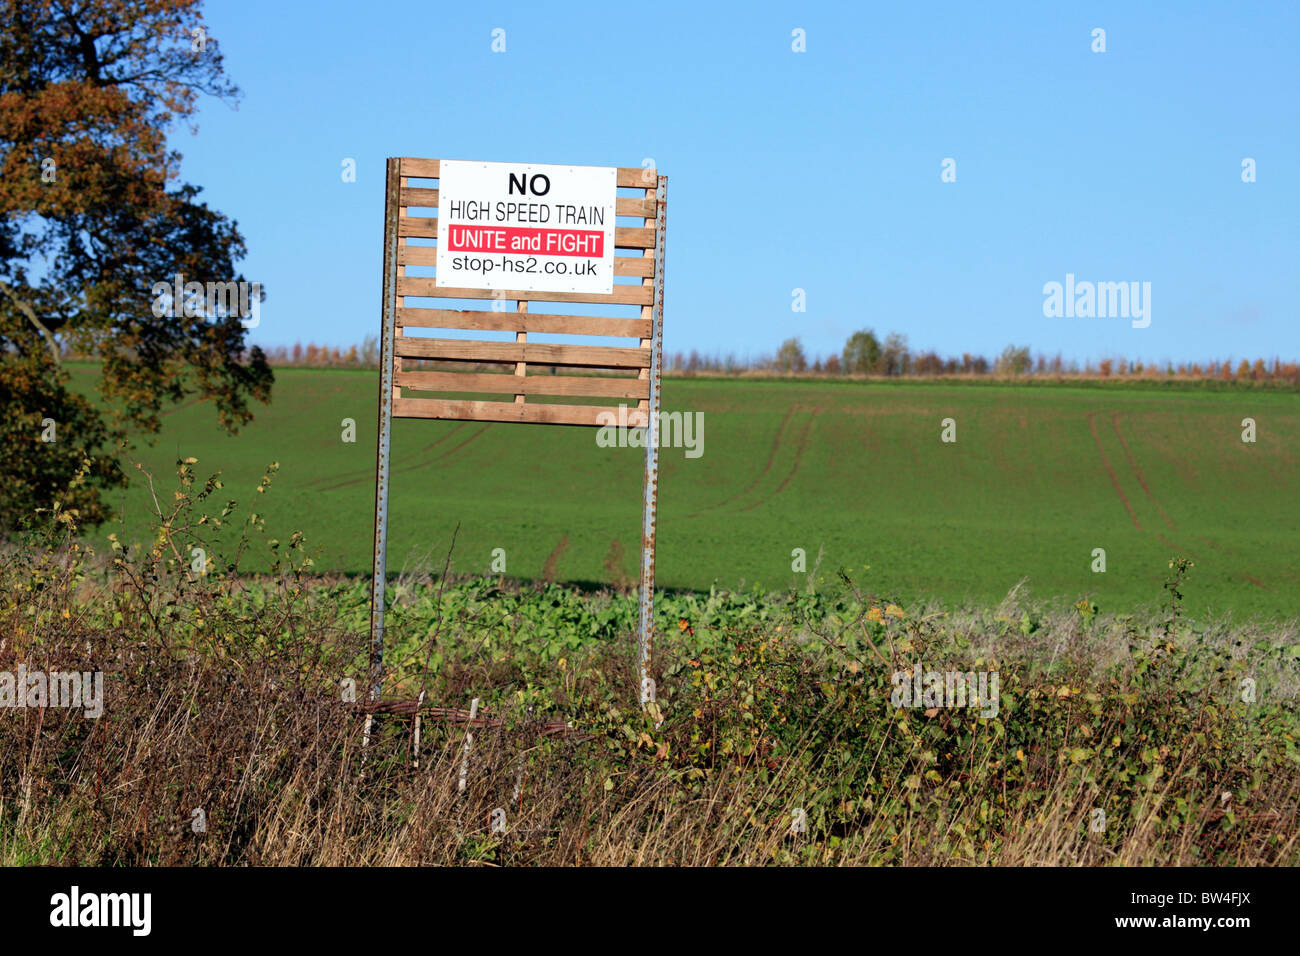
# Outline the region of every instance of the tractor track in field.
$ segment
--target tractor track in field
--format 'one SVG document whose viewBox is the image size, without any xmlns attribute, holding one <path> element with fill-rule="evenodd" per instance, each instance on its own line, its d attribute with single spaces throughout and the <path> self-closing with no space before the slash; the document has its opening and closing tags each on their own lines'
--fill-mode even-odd
<svg viewBox="0 0 1300 956">
<path fill-rule="evenodd" d="M 1120 484 L 1117 476 L 1102 445 L 1095 423 L 1096 412 L 1088 412 L 1088 423 L 1094 442 L 1101 457 L 1102 463 L 1110 479 L 1116 493 L 1127 512 L 1135 528 L 1140 531 L 1144 530 Z"/>
<path fill-rule="evenodd" d="M 407 453 L 398 458 L 391 460 L 396 464 L 404 464 L 430 451 L 438 445 L 452 437 L 468 424 L 465 422 L 459 422 L 444 435 L 423 447 Z M 355 478 L 369 478 L 375 471 L 371 470 L 345 472 L 340 475 L 332 475 L 319 477 L 304 483 L 303 487 L 315 487 L 326 483 Z"/>
<path fill-rule="evenodd" d="M 709 506 L 689 516 L 691 518 L 698 517 L 721 508 L 743 497 L 758 486 L 766 475 L 770 473 L 781 444 L 781 439 L 789 422 L 795 411 L 794 407 L 790 407 L 780 424 L 764 468 L 754 480 L 743 490 L 714 505 Z"/>
<path fill-rule="evenodd" d="M 1111 418 L 1112 426 L 1123 450 L 1128 463 L 1145 495 L 1157 509 L 1167 527 L 1172 531 L 1177 531 L 1176 526 L 1160 503 L 1153 494 L 1122 433 L 1119 423 L 1119 412 L 1113 412 Z"/>
<path fill-rule="evenodd" d="M 800 468 L 802 461 L 815 420 L 823 409 L 817 408 L 812 410 L 812 412 L 804 426 L 799 438 L 790 472 L 786 476 L 777 488 L 769 495 L 741 509 L 737 513 L 743 513 L 769 501 L 781 492 L 789 483 Z"/>
<path fill-rule="evenodd" d="M 1112 424 L 1129 460 L 1130 465 L 1133 469 L 1144 491 L 1160 511 L 1163 518 L 1171 530 L 1177 530 L 1176 526 L 1166 513 L 1150 490 L 1141 471 L 1132 455 L 1119 427 L 1119 413 L 1113 413 Z M 1237 553 L 1201 534 L 1196 534 L 1197 539 L 1212 550 L 1236 561 L 1240 561 L 1240 557 Z M 1186 479 L 1194 482 L 1197 476 L 1184 459 L 1166 457 Z M 1267 590 L 1272 590 L 1258 579 L 1241 571 L 1242 577 Z M 1283 571 L 1287 576 L 1300 580 L 1296 575 Z M 1197 556 L 1189 551 L 1193 558 Z M 1170 544 L 1162 538 L 1165 543 Z"/>
<path fill-rule="evenodd" d="M 471 443 L 487 431 L 491 423 L 487 423 L 463 441 L 439 455 L 427 461 L 400 467 L 390 468 L 390 476 L 401 473 L 407 473 L 420 470 L 444 460 Z M 363 482 L 371 480 L 371 476 L 368 472 L 365 476 L 351 479 L 327 486 L 320 487 L 315 490 L 326 491 L 336 490 Z M 429 450 L 454 434 L 458 428 L 414 454 L 419 454 Z"/>
<path fill-rule="evenodd" d="M 1152 491 L 1125 438 L 1120 427 L 1120 414 L 1114 411 L 1111 416 L 1112 427 L 1121 446 L 1128 464 L 1145 495 L 1158 511 L 1169 531 L 1177 532 L 1177 527 Z M 1171 541 L 1160 534 L 1152 532 L 1156 538 L 1171 549 L 1185 553 L 1195 560 L 1200 561 L 1199 555 Z M 1258 578 L 1238 568 L 1236 574 L 1263 590 L 1272 590 Z M 1231 552 L 1218 546 L 1210 539 L 1197 535 L 1198 539 L 1214 550 L 1234 560 L 1238 557 Z M 1098 437 L 1094 426 L 1094 438 Z M 1092 423 L 1090 414 L 1090 427 Z"/>
</svg>

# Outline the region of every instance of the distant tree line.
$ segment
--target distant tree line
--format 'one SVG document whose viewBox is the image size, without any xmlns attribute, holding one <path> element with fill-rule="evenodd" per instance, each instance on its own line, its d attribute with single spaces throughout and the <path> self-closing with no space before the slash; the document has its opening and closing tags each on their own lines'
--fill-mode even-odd
<svg viewBox="0 0 1300 956">
<path fill-rule="evenodd" d="M 934 350 L 912 351 L 904 334 L 892 332 L 881 339 L 869 328 L 851 334 L 840 353 L 810 359 L 798 337 L 785 340 L 772 356 L 745 357 L 677 351 L 664 359 L 667 374 L 694 375 L 872 376 L 879 377 L 1082 377 L 1089 378 L 1146 377 L 1236 380 L 1281 380 L 1300 386 L 1300 363 L 1273 358 L 1211 360 L 1204 362 L 1162 363 L 1122 358 L 1080 361 L 1032 352 L 1028 346 L 1009 345 L 993 358 L 967 352 L 957 356 L 942 356 Z M 369 336 L 359 345 L 344 347 L 300 343 L 264 349 L 270 366 L 378 368 L 380 352 L 378 337 Z M 469 370 L 467 363 L 407 361 L 407 366 Z M 534 365 L 533 371 L 565 374 L 567 370 Z"/>
<path fill-rule="evenodd" d="M 1273 358 L 1211 360 L 1206 362 L 1160 363 L 1120 357 L 1081 362 L 1056 355 L 1033 354 L 1028 346 L 1009 345 L 993 359 L 967 352 L 957 356 L 943 356 L 933 350 L 912 351 L 905 335 L 893 331 L 881 340 L 871 328 L 852 333 L 839 355 L 809 358 L 798 337 L 786 339 L 773 355 L 741 360 L 734 355 L 710 356 L 694 351 L 673 353 L 666 363 L 668 372 L 684 374 L 750 374 L 775 373 L 780 375 L 914 377 L 963 376 L 1018 377 L 1022 376 L 1107 378 L 1114 377 L 1169 377 L 1266 380 L 1284 380 L 1300 386 L 1300 363 Z"/>
<path fill-rule="evenodd" d="M 378 368 L 380 356 L 379 340 L 377 336 L 367 336 L 360 346 L 352 345 L 345 348 L 324 345 L 295 343 L 292 347 L 277 346 L 266 350 L 271 366 L 346 367 Z"/>
</svg>

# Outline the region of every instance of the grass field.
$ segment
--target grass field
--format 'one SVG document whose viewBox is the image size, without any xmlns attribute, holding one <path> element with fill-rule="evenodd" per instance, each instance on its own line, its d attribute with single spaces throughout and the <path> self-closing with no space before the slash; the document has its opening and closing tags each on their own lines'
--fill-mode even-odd
<svg viewBox="0 0 1300 956">
<path fill-rule="evenodd" d="M 866 588 L 906 600 L 995 602 L 1024 577 L 1036 597 L 1090 598 L 1109 612 L 1153 604 L 1175 553 L 1195 560 L 1187 600 L 1188 611 L 1258 617 L 1300 615 L 1300 476 L 1300 397 L 1285 393 L 940 384 L 887 384 L 667 379 L 663 408 L 704 413 L 704 455 L 688 460 L 680 448 L 662 451 L 657 583 L 664 588 L 806 587 L 808 574 L 792 572 L 792 548 L 806 549 L 808 570 L 828 582 L 842 565 Z M 452 570 L 486 573 L 495 548 L 505 549 L 509 576 L 601 583 L 636 574 L 643 451 L 597 448 L 592 429 L 404 420 L 395 423 L 389 571 L 441 569 L 458 523 Z M 236 438 L 219 433 L 212 408 L 195 402 L 170 412 L 157 444 L 136 455 L 169 497 L 177 456 L 195 456 L 200 479 L 220 469 L 226 495 L 247 504 L 268 462 L 281 463 L 270 493 L 255 506 L 266 513 L 267 534 L 283 538 L 301 529 L 320 570 L 368 573 L 374 497 L 376 372 L 279 368 L 272 403 Z M 138 472 L 119 500 L 125 521 L 99 530 L 140 541 L 152 499 Z M 1240 422 L 1250 416 L 1258 423 L 1258 443 L 1242 443 Z M 957 442 L 941 442 L 941 419 L 956 419 Z M 1091 572 L 1093 548 L 1105 548 L 1107 573 Z M 355 443 L 340 440 L 345 417 L 356 420 Z M 89 368 L 74 372 L 88 386 Z"/>
</svg>

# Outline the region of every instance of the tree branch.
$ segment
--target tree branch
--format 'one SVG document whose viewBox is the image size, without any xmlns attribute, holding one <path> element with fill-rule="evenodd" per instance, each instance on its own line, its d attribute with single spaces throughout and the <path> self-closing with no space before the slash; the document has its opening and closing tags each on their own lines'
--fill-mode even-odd
<svg viewBox="0 0 1300 956">
<path fill-rule="evenodd" d="M 0 289 L 30 321 L 46 341 L 55 364 L 60 366 L 61 360 L 59 347 L 53 334 L 40 320 L 30 305 L 19 297 L 8 284 L 0 279 Z"/>
</svg>

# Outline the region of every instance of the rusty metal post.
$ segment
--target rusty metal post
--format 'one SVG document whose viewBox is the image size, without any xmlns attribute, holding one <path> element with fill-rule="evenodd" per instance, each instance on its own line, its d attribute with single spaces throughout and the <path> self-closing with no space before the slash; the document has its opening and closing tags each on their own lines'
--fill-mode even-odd
<svg viewBox="0 0 1300 956">
<path fill-rule="evenodd" d="M 639 591 L 638 660 L 641 705 L 643 709 L 655 698 L 655 686 L 650 674 L 654 620 L 653 616 L 658 479 L 658 450 L 660 403 L 665 244 L 666 228 L 666 176 L 659 175 L 657 182 L 657 219 L 655 239 L 655 274 L 653 298 L 650 381 L 646 428 L 646 457 L 643 487 L 643 529 L 641 571 Z"/>
<path fill-rule="evenodd" d="M 396 289 L 398 261 L 398 214 L 400 195 L 400 159 L 390 157 L 387 161 L 382 292 L 381 356 L 374 533 L 372 571 L 372 602 L 370 624 L 370 698 L 377 701 L 382 693 L 383 670 L 387 527 L 390 479 L 390 462 L 393 407 Z"/>
</svg>

